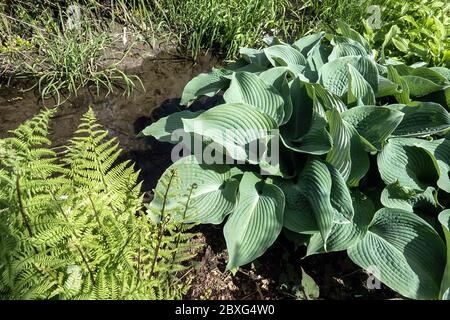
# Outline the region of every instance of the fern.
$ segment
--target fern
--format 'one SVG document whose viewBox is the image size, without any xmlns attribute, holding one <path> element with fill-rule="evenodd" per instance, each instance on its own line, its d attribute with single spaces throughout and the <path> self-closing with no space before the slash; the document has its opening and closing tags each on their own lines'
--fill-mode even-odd
<svg viewBox="0 0 450 320">
<path fill-rule="evenodd" d="M 12 137 L 0 141 L 0 298 L 8 299 L 180 299 L 189 289 L 189 279 L 181 281 L 179 275 L 190 265 L 185 262 L 193 257 L 192 237 L 196 236 L 188 231 L 190 227 L 171 218 L 174 213 L 161 211 L 159 221 L 152 221 L 144 212 L 138 174 L 129 161 L 119 163 L 118 158 L 121 151 L 115 139 L 108 139 L 108 132 L 97 123 L 94 112 L 90 109 L 82 118 L 79 128 L 62 153 L 57 153 L 50 148 L 51 143 L 48 137 L 48 124 L 55 110 L 45 110 L 12 132 Z M 170 183 L 165 194 L 170 193 Z"/>
</svg>

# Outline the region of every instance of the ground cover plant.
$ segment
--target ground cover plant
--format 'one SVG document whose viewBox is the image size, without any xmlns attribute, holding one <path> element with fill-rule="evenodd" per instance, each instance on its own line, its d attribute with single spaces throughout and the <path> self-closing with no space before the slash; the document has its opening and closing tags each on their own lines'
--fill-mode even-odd
<svg viewBox="0 0 450 320">
<path fill-rule="evenodd" d="M 450 142 L 449 138 L 450 70 L 443 67 L 410 66 L 390 59 L 376 58 L 367 40 L 344 23 L 339 23 L 339 34 L 315 33 L 288 44 L 275 37 L 265 38 L 265 49 L 242 48 L 237 61 L 230 66 L 197 76 L 185 86 L 181 103 L 187 106 L 204 96 L 218 96 L 222 102 L 207 110 L 192 112 L 189 108 L 161 119 L 143 130 L 141 134 L 176 143 L 187 137 L 193 138 L 184 147 L 193 154 L 177 161 L 164 173 L 155 189 L 155 196 L 149 207 L 149 215 L 164 208 L 177 209 L 187 196 L 175 197 L 167 203 L 161 195 L 173 169 L 179 171 L 180 183 L 176 190 L 179 195 L 186 194 L 193 182 L 197 188 L 188 196 L 191 206 L 184 216 L 187 221 L 214 224 L 225 223 L 223 230 L 229 256 L 227 268 L 233 270 L 258 258 L 274 243 L 283 228 L 308 237 L 307 255 L 338 251 L 346 251 L 351 260 L 360 267 L 374 272 L 382 282 L 405 297 L 417 299 L 448 299 L 449 276 L 448 257 L 448 210 L 450 186 Z M 273 161 L 270 147 L 277 144 L 279 138 L 279 161 Z M 255 155 L 249 146 L 257 140 L 261 151 Z M 203 161 L 205 153 L 213 158 L 212 162 Z M 200 149 L 189 144 L 201 140 Z"/>
<path fill-rule="evenodd" d="M 408 64 L 422 61 L 434 66 L 443 66 L 450 67 L 450 4 L 444 1 L 415 0 L 411 1 L 397 1 L 389 0 L 375 1 L 371 3 L 379 8 L 379 26 L 373 28 L 370 24 L 366 24 L 365 37 L 369 40 L 373 47 L 379 49 L 379 56 L 386 55 L 397 59 Z"/>
<path fill-rule="evenodd" d="M 83 117 L 80 126 L 67 146 L 56 150 L 50 147 L 48 136 L 48 122 L 56 110 L 45 110 L 13 131 L 10 138 L 0 140 L 0 299 L 179 299 L 189 290 L 189 277 L 179 279 L 182 272 L 190 267 L 184 262 L 192 258 L 195 246 L 189 242 L 195 235 L 188 231 L 189 227 L 176 222 L 163 210 L 158 214 L 159 222 L 152 222 L 144 212 L 143 195 L 137 180 L 138 174 L 130 163 L 117 161 L 121 152 L 115 139 L 107 139 L 108 133 L 98 123 L 91 109 Z M 165 187 L 167 193 L 178 179 L 174 171 L 171 183 Z"/>
</svg>

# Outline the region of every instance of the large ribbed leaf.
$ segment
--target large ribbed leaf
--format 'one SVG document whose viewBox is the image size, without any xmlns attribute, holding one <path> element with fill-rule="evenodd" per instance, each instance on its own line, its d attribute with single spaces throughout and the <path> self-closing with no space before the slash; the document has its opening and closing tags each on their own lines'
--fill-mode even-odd
<svg viewBox="0 0 450 320">
<path fill-rule="evenodd" d="M 237 72 L 232 75 L 231 80 L 231 84 L 224 94 L 224 100 L 228 103 L 241 103 L 254 106 L 264 113 L 271 117 L 279 124 L 284 120 L 284 101 L 278 90 L 256 75 L 248 72 Z"/>
<path fill-rule="evenodd" d="M 277 128 L 277 124 L 273 118 L 263 113 L 257 108 L 253 106 L 244 104 L 226 104 L 217 106 L 204 112 L 197 117 L 192 119 L 182 119 L 185 131 L 198 134 L 207 138 L 223 146 L 232 158 L 238 160 L 247 160 L 249 156 L 246 150 L 248 144 L 262 138 L 266 138 L 272 129 Z"/>
<path fill-rule="evenodd" d="M 331 134 L 333 141 L 333 146 L 331 150 L 327 155 L 327 161 L 333 165 L 340 173 L 350 186 L 354 186 L 358 185 L 359 181 L 367 172 L 369 168 L 369 159 L 367 154 L 364 149 L 359 135 L 353 126 L 343 121 L 338 111 L 333 110 L 328 113 L 328 120 Z"/>
<path fill-rule="evenodd" d="M 316 222 L 317 228 L 315 231 L 319 231 L 325 244 L 330 233 L 333 223 L 350 223 L 354 215 L 351 197 L 348 189 L 339 173 L 335 168 L 319 159 L 311 158 L 308 162 L 303 171 L 300 175 L 293 190 L 286 191 L 287 207 L 285 215 L 287 222 L 287 227 L 291 230 L 300 233 L 310 233 L 314 231 L 314 225 L 309 213 L 312 213 Z"/>
<path fill-rule="evenodd" d="M 441 286 L 440 294 L 443 299 L 449 300 L 450 296 L 450 290 L 449 292 L 450 284 L 450 208 L 440 213 L 438 217 L 439 221 L 442 225 L 446 241 L 447 251 L 447 261 L 445 270 L 442 281 Z"/>
<path fill-rule="evenodd" d="M 224 227 L 224 234 L 228 250 L 229 258 L 227 269 L 232 269 L 248 263 L 254 260 L 260 256 L 274 243 L 282 229 L 283 223 L 283 216 L 285 201 L 283 192 L 276 186 L 264 181 L 254 173 L 246 172 L 243 176 L 239 188 L 239 195 L 236 207 L 228 219 Z"/>
<path fill-rule="evenodd" d="M 325 110 L 332 110 L 334 109 L 341 113 L 348 109 L 344 103 L 339 97 L 325 89 L 322 85 L 315 83 L 310 83 L 312 84 L 307 83 L 306 86 L 312 88 L 311 90 L 314 94 L 317 99 Z"/>
<path fill-rule="evenodd" d="M 284 118 L 281 123 L 282 124 L 286 123 L 290 118 L 293 111 L 290 88 L 287 78 L 289 70 L 285 67 L 274 67 L 276 68 L 271 68 L 261 73 L 259 77 L 268 84 L 273 86 L 281 95 L 284 101 Z"/>
<path fill-rule="evenodd" d="M 154 198 L 150 204 L 149 209 L 153 216 L 160 216 L 164 207 L 164 215 L 173 214 L 180 219 L 183 214 L 186 203 L 188 203 L 185 222 L 196 222 L 218 224 L 222 222 L 226 215 L 232 211 L 235 205 L 237 189 L 239 182 L 233 177 L 240 173 L 240 171 L 227 165 L 210 165 L 206 166 L 199 163 L 194 156 L 189 156 L 179 160 L 170 166 L 164 173 L 159 180 L 154 193 Z M 192 187 L 192 194 L 189 193 Z"/>
<path fill-rule="evenodd" d="M 438 139 L 440 140 L 428 141 L 421 140 L 416 144 L 424 150 L 432 157 L 438 168 L 439 178 L 437 182 L 438 187 L 450 194 L 450 140 L 446 139 Z"/>
<path fill-rule="evenodd" d="M 346 23 L 342 21 L 338 21 L 338 25 L 340 33 L 341 34 L 345 37 L 349 38 L 357 42 L 362 45 L 363 48 L 365 48 L 367 54 L 371 54 L 371 49 L 369 44 L 365 38 L 356 31 L 351 28 Z"/>
<path fill-rule="evenodd" d="M 239 53 L 241 58 L 242 58 L 250 64 L 252 64 L 261 67 L 268 67 L 270 63 L 265 54 L 264 51 L 251 48 L 240 48 L 240 49 Z"/>
<path fill-rule="evenodd" d="M 333 46 L 333 50 L 328 58 L 330 62 L 331 61 L 341 57 L 350 56 L 366 56 L 367 53 L 364 47 L 359 43 L 349 38 L 338 36 L 334 36 L 331 42 Z"/>
<path fill-rule="evenodd" d="M 371 221 L 376 211 L 373 203 L 369 198 L 359 191 L 353 191 L 352 196 L 354 211 L 354 217 L 352 222 L 347 224 L 333 224 L 332 229 L 327 241 L 327 252 L 345 250 L 356 243 L 363 238 Z M 326 252 L 325 251 L 322 238 L 317 232 L 310 239 L 307 249 L 307 255 Z"/>
<path fill-rule="evenodd" d="M 202 96 L 213 96 L 219 91 L 227 87 L 229 83 L 229 79 L 223 76 L 228 73 L 228 71 L 216 69 L 214 69 L 209 73 L 203 73 L 192 79 L 184 88 L 180 104 L 184 105 L 188 105 L 198 98 Z"/>
<path fill-rule="evenodd" d="M 355 127 L 359 134 L 379 150 L 380 150 L 385 141 L 400 123 L 403 117 L 403 113 L 401 112 L 384 107 L 374 106 L 364 106 L 360 107 L 355 107 L 342 113 L 342 118 L 348 123 Z"/>
<path fill-rule="evenodd" d="M 431 102 L 424 102 L 414 106 L 396 105 L 388 105 L 389 108 L 403 112 L 404 116 L 401 122 L 392 134 L 393 136 L 414 137 L 442 133 L 450 128 L 450 114 L 439 104 Z"/>
<path fill-rule="evenodd" d="M 140 137 L 145 136 L 152 136 L 160 141 L 176 143 L 177 141 L 172 140 L 171 134 L 175 131 L 183 128 L 183 124 L 182 119 L 191 119 L 196 117 L 204 111 L 200 111 L 194 112 L 188 110 L 184 110 L 179 112 L 174 113 L 160 119 L 144 129 L 139 135 Z"/>
<path fill-rule="evenodd" d="M 300 51 L 304 57 L 307 57 L 313 48 L 317 46 L 325 35 L 325 32 L 318 32 L 301 38 L 293 43 L 293 47 L 294 47 Z"/>
<path fill-rule="evenodd" d="M 348 254 L 352 261 L 364 269 L 371 269 L 376 268 L 379 272 L 379 280 L 392 289 L 409 298 L 416 299 L 438 299 L 442 276 L 445 265 L 445 245 L 437 232 L 427 223 L 414 213 L 402 210 L 385 208 L 378 211 L 370 225 L 369 230 L 361 241 L 348 249 Z"/>
<path fill-rule="evenodd" d="M 387 96 L 391 96 L 400 93 L 398 89 L 398 85 L 392 81 L 382 76 L 379 76 L 379 79 L 378 92 L 376 92 L 376 97 L 378 98 Z"/>
<path fill-rule="evenodd" d="M 358 71 L 356 68 L 349 64 L 348 66 L 349 70 L 349 85 L 347 101 L 350 104 L 356 104 L 357 106 L 370 105 L 375 105 L 375 95 L 373 90 L 370 85 Z"/>
<path fill-rule="evenodd" d="M 408 211 L 413 211 L 416 209 L 422 209 L 426 212 L 432 212 L 438 210 L 438 204 L 436 200 L 435 193 L 436 190 L 432 187 L 428 187 L 423 192 L 402 186 L 399 182 L 392 184 L 388 185 L 383 191 L 380 199 L 382 204 L 386 207 L 397 209 L 400 209 Z"/>
<path fill-rule="evenodd" d="M 294 48 L 289 45 L 274 45 L 264 49 L 265 54 L 271 63 L 274 67 L 280 66 L 284 66 L 288 67 L 293 74 L 296 75 L 300 74 L 304 69 L 307 63 L 306 58 L 298 50 Z"/>
<path fill-rule="evenodd" d="M 319 82 L 328 90 L 341 97 L 348 91 L 349 85 L 349 71 L 348 64 L 352 65 L 362 76 L 365 80 L 372 88 L 373 92 L 378 92 L 378 70 L 375 63 L 371 58 L 359 56 L 344 56 L 328 62 L 319 70 Z"/>
<path fill-rule="evenodd" d="M 386 184 L 393 184 L 398 181 L 402 186 L 421 191 L 423 191 L 428 187 L 434 185 L 438 178 L 437 165 L 426 151 L 419 147 L 423 140 L 412 138 L 391 138 L 379 154 L 377 159 L 378 167 L 381 177 Z"/>
<path fill-rule="evenodd" d="M 393 94 L 397 101 L 398 102 L 404 104 L 408 104 L 410 101 L 410 93 L 409 89 L 408 84 L 405 79 L 399 75 L 396 69 L 392 65 L 388 65 L 387 67 L 388 71 L 388 80 L 389 80 L 396 84 L 398 87 L 397 89 L 398 93 Z"/>
<path fill-rule="evenodd" d="M 406 82 L 409 88 L 410 94 L 410 95 L 415 97 L 418 96 L 423 96 L 440 90 L 444 88 L 446 86 L 437 84 L 432 81 L 422 77 L 416 76 L 412 76 L 408 75 L 402 77 Z"/>
<path fill-rule="evenodd" d="M 291 179 L 287 180 L 283 179 L 277 179 L 273 182 L 284 192 L 286 204 L 284 216 L 284 227 L 295 232 L 305 234 L 313 234 L 318 232 L 319 230 L 316 220 L 306 195 L 305 185 L 301 180 L 295 181 L 295 179 Z"/>
<path fill-rule="evenodd" d="M 297 78 L 291 83 L 291 99 L 293 106 L 293 113 L 290 120 L 284 126 L 280 127 L 281 137 L 285 146 L 294 151 L 304 153 L 316 154 L 318 155 L 327 153 L 331 148 L 331 137 L 326 129 L 327 124 L 326 119 L 322 116 L 323 110 L 315 96 L 315 88 Z"/>
</svg>

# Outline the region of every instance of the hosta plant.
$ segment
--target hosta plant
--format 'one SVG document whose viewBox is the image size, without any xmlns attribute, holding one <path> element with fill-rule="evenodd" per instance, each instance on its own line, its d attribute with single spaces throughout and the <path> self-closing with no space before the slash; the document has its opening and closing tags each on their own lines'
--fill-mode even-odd
<svg viewBox="0 0 450 320">
<path fill-rule="evenodd" d="M 309 236 L 307 255 L 346 250 L 351 260 L 361 267 L 374 272 L 386 285 L 408 298 L 433 299 L 445 297 L 449 282 L 444 232 L 448 236 L 448 210 L 450 186 L 450 142 L 449 137 L 450 71 L 445 68 L 426 68 L 376 60 L 367 41 L 359 34 L 344 24 L 340 24 L 340 34 L 332 35 L 322 32 L 306 36 L 289 45 L 275 38 L 265 39 L 267 46 L 261 50 L 242 48 L 240 60 L 223 69 L 214 69 L 191 80 L 184 89 L 181 103 L 188 107 L 202 96 L 218 96 L 221 102 L 208 110 L 193 112 L 187 109 L 159 120 L 143 130 L 142 134 L 177 143 L 172 154 L 187 152 L 191 154 L 177 161 L 164 173 L 155 189 L 155 196 L 150 206 L 150 213 L 160 211 L 162 206 L 175 209 L 184 200 L 174 198 L 171 203 L 164 203 L 163 191 L 172 169 L 179 171 L 178 194 L 187 194 L 186 190 L 194 183 L 197 187 L 189 196 L 191 205 L 184 217 L 193 222 L 219 224 L 225 221 L 223 230 L 229 254 L 228 268 L 232 269 L 248 263 L 262 255 L 276 240 L 283 228 Z M 252 149 L 253 141 L 258 141 L 258 152 Z"/>
</svg>

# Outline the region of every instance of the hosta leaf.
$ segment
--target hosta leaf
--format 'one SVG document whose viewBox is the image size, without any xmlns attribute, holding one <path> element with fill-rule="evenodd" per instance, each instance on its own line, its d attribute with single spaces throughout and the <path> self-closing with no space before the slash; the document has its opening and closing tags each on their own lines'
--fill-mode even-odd
<svg viewBox="0 0 450 320">
<path fill-rule="evenodd" d="M 347 110 L 347 106 L 342 101 L 339 97 L 325 89 L 322 85 L 315 83 L 309 84 L 308 82 L 305 86 L 312 88 L 315 96 L 317 100 L 325 110 L 336 110 L 341 113 Z"/>
<path fill-rule="evenodd" d="M 429 186 L 434 184 L 438 177 L 437 165 L 426 151 L 418 146 L 424 141 L 414 138 L 391 138 L 379 154 L 377 159 L 379 171 L 382 179 L 387 184 L 393 184 L 397 182 L 402 186 L 421 191 L 423 191 Z"/>
<path fill-rule="evenodd" d="M 371 221 L 376 211 L 373 203 L 369 198 L 359 191 L 353 191 L 352 196 L 354 211 L 354 217 L 352 222 L 347 224 L 334 224 L 327 242 L 327 252 L 345 250 L 356 243 L 363 238 Z M 325 252 L 322 237 L 317 232 L 310 239 L 307 249 L 307 256 L 319 253 Z"/>
<path fill-rule="evenodd" d="M 232 75 L 231 80 L 231 84 L 224 94 L 224 100 L 228 103 L 241 103 L 255 106 L 259 110 L 273 118 L 278 124 L 282 122 L 284 118 L 284 100 L 278 91 L 271 85 L 266 83 L 265 81 L 254 74 L 246 72 L 237 72 Z"/>
<path fill-rule="evenodd" d="M 174 113 L 160 119 L 144 129 L 139 135 L 140 137 L 145 136 L 152 136 L 160 141 L 166 142 L 170 142 L 174 143 L 179 141 L 173 141 L 171 138 L 172 133 L 177 130 L 183 129 L 183 124 L 182 119 L 191 119 L 196 117 L 204 111 L 192 112 L 188 110 L 184 110 L 179 112 Z"/>
<path fill-rule="evenodd" d="M 273 86 L 281 95 L 284 101 L 284 118 L 281 124 L 285 123 L 289 120 L 291 116 L 293 111 L 290 88 L 287 78 L 289 70 L 285 67 L 274 67 L 276 68 L 271 68 L 266 71 L 261 73 L 259 77 L 268 84 Z"/>
<path fill-rule="evenodd" d="M 296 182 L 293 178 L 288 180 L 282 179 L 277 179 L 273 182 L 284 192 L 286 204 L 284 216 L 284 227 L 297 233 L 308 234 L 318 233 L 319 228 L 314 215 L 306 195 L 305 186 L 300 180 Z"/>
<path fill-rule="evenodd" d="M 287 209 L 285 215 L 287 223 L 286 227 L 293 231 L 301 233 L 311 233 L 314 226 L 311 217 L 308 215 L 312 212 L 318 229 L 325 244 L 330 233 L 333 223 L 350 223 L 354 213 L 350 193 L 338 171 L 334 168 L 321 160 L 313 158 L 309 160 L 303 171 L 298 178 L 296 185 L 292 190 L 287 190 Z"/>
<path fill-rule="evenodd" d="M 246 172 L 243 176 L 239 188 L 239 195 L 236 207 L 228 219 L 224 227 L 224 234 L 228 250 L 229 258 L 227 269 L 232 269 L 248 263 L 254 260 L 260 256 L 274 243 L 282 229 L 283 223 L 283 214 L 285 201 L 283 192 L 276 186 L 264 181 L 254 173 Z"/>
<path fill-rule="evenodd" d="M 328 113 L 328 118 L 330 129 L 330 133 L 333 139 L 333 146 L 331 150 L 327 155 L 327 161 L 333 165 L 340 173 L 350 186 L 357 186 L 361 178 L 364 177 L 369 169 L 369 157 L 364 149 L 359 135 L 353 126 L 343 121 L 339 113 L 335 110 Z"/>
<path fill-rule="evenodd" d="M 318 73 L 320 69 L 324 64 L 328 62 L 328 57 L 330 53 L 327 45 L 323 44 L 318 44 L 312 48 L 307 57 L 307 61 L 308 63 L 304 71 L 304 75 L 312 84 L 318 81 L 319 74 Z"/>
<path fill-rule="evenodd" d="M 244 104 L 226 104 L 217 106 L 204 112 L 197 117 L 192 119 L 182 119 L 185 131 L 203 136 L 223 146 L 232 158 L 238 160 L 246 160 L 250 157 L 246 150 L 248 144 L 262 138 L 266 138 L 272 129 L 277 128 L 277 124 L 273 118 L 263 113 L 253 106 Z"/>
<path fill-rule="evenodd" d="M 349 104 L 355 103 L 360 106 L 365 105 L 375 105 L 375 95 L 373 90 L 370 85 L 358 71 L 356 68 L 349 64 L 348 66 L 349 70 L 349 83 L 348 98 L 347 100 Z"/>
<path fill-rule="evenodd" d="M 207 166 L 200 164 L 194 156 L 189 156 L 179 160 L 170 166 L 164 173 L 159 180 L 155 190 L 154 198 L 150 204 L 149 209 L 152 214 L 159 216 L 164 207 L 164 215 L 171 214 L 175 214 L 177 218 L 181 218 L 186 204 L 189 197 L 190 190 L 194 184 L 188 205 L 185 222 L 196 222 L 218 224 L 222 222 L 226 215 L 230 213 L 233 209 L 235 204 L 238 184 L 238 181 L 233 177 L 240 173 L 240 171 L 227 165 L 209 165 Z"/>
<path fill-rule="evenodd" d="M 426 212 L 430 212 L 428 208 L 438 209 L 438 203 L 436 202 L 435 193 L 436 190 L 432 187 L 428 187 L 422 192 L 403 186 L 399 183 L 395 183 L 387 186 L 383 191 L 381 195 L 381 203 L 386 207 L 397 209 L 400 209 L 408 211 L 413 211 L 420 208 L 425 208 Z"/>
<path fill-rule="evenodd" d="M 341 97 L 348 91 L 349 85 L 349 71 L 348 64 L 352 65 L 362 76 L 369 84 L 374 92 L 378 92 L 378 70 L 374 61 L 367 57 L 357 56 L 346 56 L 327 62 L 319 71 L 319 82 L 328 90 Z"/>
<path fill-rule="evenodd" d="M 410 101 L 410 93 L 407 81 L 402 77 L 399 75 L 397 70 L 391 65 L 387 65 L 388 71 L 388 79 L 399 86 L 397 90 L 399 93 L 394 94 L 395 99 L 396 97 L 397 102 L 404 104 L 408 104 Z"/>
<path fill-rule="evenodd" d="M 239 52 L 241 58 L 242 58 L 250 64 L 256 65 L 262 67 L 268 67 L 270 63 L 265 54 L 264 51 L 250 48 L 241 48 Z"/>
<path fill-rule="evenodd" d="M 388 96 L 392 96 L 401 92 L 398 89 L 398 85 L 390 80 L 382 76 L 379 76 L 379 81 L 378 92 L 376 92 L 376 97 L 378 98 Z"/>
<path fill-rule="evenodd" d="M 326 129 L 326 119 L 319 113 L 324 111 L 319 109 L 318 105 L 314 87 L 313 87 L 297 78 L 291 83 L 291 99 L 293 107 L 293 113 L 290 120 L 280 128 L 281 136 L 283 142 L 285 146 L 294 151 L 298 152 L 314 154 L 326 154 L 331 148 L 332 141 L 330 136 Z"/>
<path fill-rule="evenodd" d="M 359 43 L 349 38 L 338 36 L 334 36 L 331 42 L 333 49 L 327 60 L 331 61 L 341 57 L 350 56 L 366 56 L 367 53 L 364 47 Z"/>
<path fill-rule="evenodd" d="M 408 86 L 410 93 L 410 95 L 415 97 L 419 96 L 423 96 L 440 90 L 444 88 L 446 86 L 437 84 L 423 77 L 407 75 L 402 77 L 405 81 Z"/>
<path fill-rule="evenodd" d="M 307 63 L 306 58 L 298 50 L 294 48 L 289 45 L 275 45 L 264 49 L 265 54 L 271 63 L 274 67 L 281 66 L 286 66 L 296 75 L 303 71 Z"/>
<path fill-rule="evenodd" d="M 304 57 L 307 57 L 311 50 L 318 45 L 325 35 L 325 32 L 318 32 L 301 38 L 293 43 L 293 47 L 297 49 L 301 52 Z"/>
<path fill-rule="evenodd" d="M 450 114 L 439 104 L 431 102 L 424 102 L 413 106 L 397 105 L 388 105 L 389 108 L 403 112 L 404 116 L 401 122 L 392 134 L 393 136 L 414 137 L 426 135 L 430 135 L 444 132 L 450 128 Z"/>
<path fill-rule="evenodd" d="M 348 249 L 348 254 L 352 261 L 364 269 L 375 268 L 379 271 L 379 280 L 392 289 L 409 298 L 416 299 L 438 299 L 441 280 L 445 264 L 445 246 L 438 233 L 427 223 L 414 213 L 402 210 L 383 208 L 376 213 L 367 233 L 361 241 Z"/>
<path fill-rule="evenodd" d="M 441 212 L 438 217 L 439 221 L 442 225 L 446 241 L 447 251 L 447 261 L 441 285 L 441 290 L 440 290 L 442 298 L 446 300 L 450 300 L 450 290 L 449 292 L 450 286 L 450 208 Z"/>
<path fill-rule="evenodd" d="M 353 126 L 361 136 L 369 142 L 379 150 L 380 150 L 385 141 L 400 123 L 403 117 L 403 113 L 401 112 L 384 107 L 374 106 L 364 106 L 362 107 L 355 107 L 342 113 L 342 117 L 345 121 Z"/>
<path fill-rule="evenodd" d="M 190 105 L 193 101 L 202 96 L 212 96 L 221 90 L 227 87 L 229 83 L 229 80 L 223 76 L 229 71 L 214 69 L 209 73 L 203 73 L 192 79 L 184 88 L 180 104 L 183 105 Z"/>
<path fill-rule="evenodd" d="M 436 164 L 438 169 L 439 178 L 437 182 L 438 187 L 450 194 L 450 140 L 446 139 L 438 139 L 440 140 L 428 141 L 420 140 L 417 144 L 431 156 Z"/>
<path fill-rule="evenodd" d="M 446 80 L 450 82 L 450 69 L 443 67 L 433 67 L 429 68 L 429 69 L 434 71 L 438 73 L 443 76 Z"/>
<path fill-rule="evenodd" d="M 338 25 L 340 33 L 341 34 L 345 37 L 349 38 L 357 42 L 362 45 L 363 49 L 364 47 L 366 51 L 366 53 L 370 54 L 371 53 L 371 49 L 369 44 L 365 38 L 356 31 L 351 28 L 346 23 L 342 21 L 338 21 Z"/>
</svg>

